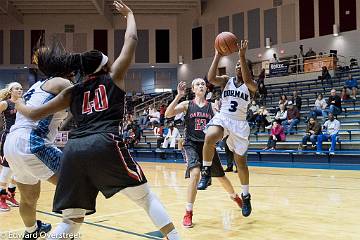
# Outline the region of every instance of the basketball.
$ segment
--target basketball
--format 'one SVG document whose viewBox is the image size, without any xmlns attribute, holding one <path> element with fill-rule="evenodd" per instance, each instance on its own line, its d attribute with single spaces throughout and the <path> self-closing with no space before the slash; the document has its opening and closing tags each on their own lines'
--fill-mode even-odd
<svg viewBox="0 0 360 240">
<path fill-rule="evenodd" d="M 226 56 L 238 51 L 238 45 L 237 47 L 238 40 L 237 38 L 233 33 L 229 32 L 223 32 L 219 34 L 218 34 L 215 40 L 215 47 L 218 52 L 222 55 Z"/>
</svg>

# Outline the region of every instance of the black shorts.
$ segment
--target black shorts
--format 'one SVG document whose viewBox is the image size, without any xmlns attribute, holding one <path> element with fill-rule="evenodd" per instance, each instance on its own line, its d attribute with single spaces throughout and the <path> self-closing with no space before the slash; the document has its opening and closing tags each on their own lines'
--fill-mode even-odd
<svg viewBox="0 0 360 240">
<path fill-rule="evenodd" d="M 3 161 L 0 161 L 1 165 L 5 167 L 9 167 L 9 165 L 4 156 L 4 145 L 8 132 L 3 132 L 1 136 L 1 141 L 0 154 L 2 159 L 1 160 Z"/>
<path fill-rule="evenodd" d="M 186 140 L 183 146 L 184 152 L 184 156 L 185 160 L 187 163 L 187 168 L 185 174 L 185 178 L 189 178 L 190 176 L 190 170 L 196 167 L 200 167 L 201 169 L 203 158 L 202 152 L 204 143 L 202 142 L 197 142 Z M 225 174 L 222 166 L 220 160 L 218 153 L 215 151 L 214 157 L 213 159 L 211 169 L 211 176 L 214 177 L 221 177 L 225 176 Z"/>
<path fill-rule="evenodd" d="M 87 210 L 87 214 L 93 214 L 96 210 L 96 199 L 99 191 L 107 198 L 109 198 L 124 188 L 138 186 L 147 182 L 146 178 L 140 167 L 136 161 L 134 161 L 125 145 L 119 137 L 112 134 L 105 133 L 101 133 L 73 139 L 69 139 L 63 151 L 63 158 L 61 164 L 59 175 L 59 180 L 56 189 L 53 206 L 53 211 L 60 213 L 62 209 L 79 208 Z"/>
</svg>

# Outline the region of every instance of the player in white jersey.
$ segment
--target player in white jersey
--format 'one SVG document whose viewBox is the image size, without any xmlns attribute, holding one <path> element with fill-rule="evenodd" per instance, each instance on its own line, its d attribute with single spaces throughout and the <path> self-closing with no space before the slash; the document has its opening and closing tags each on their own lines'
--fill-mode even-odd
<svg viewBox="0 0 360 240">
<path fill-rule="evenodd" d="M 15 123 L 11 128 L 4 145 L 4 154 L 14 174 L 20 193 L 20 214 L 26 228 L 24 239 L 37 239 L 41 232 L 47 232 L 51 230 L 51 225 L 43 223 L 36 219 L 36 207 L 40 192 L 40 180 L 46 180 L 54 184 L 57 183 L 56 173 L 59 169 L 62 152 L 53 144 L 60 125 L 67 115 L 67 112 L 60 112 L 38 121 L 33 121 L 26 118 L 18 112 Z M 61 62 L 61 59 L 55 59 L 51 57 L 52 53 L 48 53 L 41 59 L 39 59 L 39 69 L 46 75 L 48 69 L 42 67 L 43 63 L 46 63 L 48 68 L 54 67 L 59 70 L 55 76 L 59 77 L 49 77 L 48 79 L 35 83 L 23 96 L 27 106 L 40 106 L 52 99 L 64 89 L 72 85 L 70 81 L 61 77 L 64 76 L 70 77 L 73 71 Z"/>
<path fill-rule="evenodd" d="M 238 174 L 242 187 L 242 195 L 243 203 L 242 214 L 246 217 L 251 214 L 251 208 L 249 188 L 249 174 L 246 157 L 249 141 L 250 128 L 246 120 L 246 116 L 247 108 L 250 102 L 250 98 L 257 90 L 257 84 L 252 80 L 252 75 L 245 57 L 248 42 L 244 39 L 239 46 L 239 60 L 236 65 L 236 77 L 231 78 L 227 76 L 216 76 L 216 72 L 221 55 L 216 51 L 214 59 L 208 73 L 208 80 L 213 84 L 222 88 L 222 93 L 220 113 L 215 115 L 213 119 L 209 122 L 205 138 L 205 142 L 203 148 L 203 163 L 202 178 L 200 181 L 198 189 L 206 189 L 210 176 L 210 168 L 214 154 L 216 143 L 226 136 L 228 136 L 227 143 L 228 147 L 234 154 L 234 159 L 238 168 Z"/>
</svg>

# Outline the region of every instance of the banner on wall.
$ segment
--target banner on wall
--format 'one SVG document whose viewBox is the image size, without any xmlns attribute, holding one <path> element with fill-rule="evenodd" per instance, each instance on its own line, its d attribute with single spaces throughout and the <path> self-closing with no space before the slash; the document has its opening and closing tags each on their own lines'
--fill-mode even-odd
<svg viewBox="0 0 360 240">
<path fill-rule="evenodd" d="M 284 75 L 288 75 L 289 63 L 287 62 L 281 62 L 279 63 L 270 63 L 269 68 L 269 72 L 270 76 Z"/>
</svg>

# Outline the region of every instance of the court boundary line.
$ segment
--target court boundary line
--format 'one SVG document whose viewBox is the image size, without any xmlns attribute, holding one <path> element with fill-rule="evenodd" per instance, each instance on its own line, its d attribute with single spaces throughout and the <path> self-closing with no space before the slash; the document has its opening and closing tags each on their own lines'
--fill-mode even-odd
<svg viewBox="0 0 360 240">
<path fill-rule="evenodd" d="M 100 224 L 84 221 L 83 224 L 84 224 L 101 228 L 114 231 L 123 233 L 127 234 L 144 238 L 148 239 L 161 240 L 164 238 L 155 237 L 150 235 L 142 234 L 126 230 L 125 230 L 111 226 L 108 226 Z M 51 216 L 58 218 L 62 218 L 61 216 L 56 214 L 47 212 L 45 211 L 37 210 L 38 213 L 41 213 L 46 215 Z"/>
</svg>

